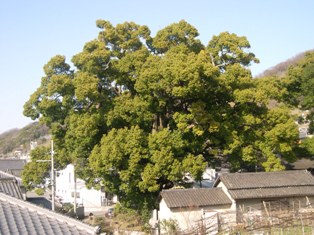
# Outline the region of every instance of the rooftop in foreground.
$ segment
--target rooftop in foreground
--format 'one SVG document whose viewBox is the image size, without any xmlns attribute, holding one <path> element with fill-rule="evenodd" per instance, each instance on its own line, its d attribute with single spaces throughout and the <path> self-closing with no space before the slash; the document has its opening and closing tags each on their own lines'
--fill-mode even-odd
<svg viewBox="0 0 314 235">
<path fill-rule="evenodd" d="M 32 204 L 28 202 L 17 199 L 2 193 L 0 193 L 0 234 L 26 234 L 35 235 L 39 234 L 52 235 L 59 234 L 78 235 L 82 235 L 95 234 L 95 228 L 83 223 L 79 221 L 68 217 L 43 208 Z"/>
</svg>

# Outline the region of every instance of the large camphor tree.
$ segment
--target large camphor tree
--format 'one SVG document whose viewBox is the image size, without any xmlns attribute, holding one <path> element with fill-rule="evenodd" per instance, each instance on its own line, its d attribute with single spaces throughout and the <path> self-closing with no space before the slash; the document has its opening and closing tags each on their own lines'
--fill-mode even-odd
<svg viewBox="0 0 314 235">
<path fill-rule="evenodd" d="M 242 168 L 271 171 L 284 169 L 281 163 L 282 158 L 293 158 L 292 148 L 298 136 L 297 129 L 287 110 L 283 108 L 268 110 L 267 104 L 277 91 L 264 90 L 254 81 L 248 68 L 251 63 L 259 62 L 255 55 L 249 51 L 250 45 L 246 38 L 225 32 L 213 37 L 206 46 L 201 43 L 197 29 L 184 20 L 170 25 L 161 30 L 153 37 L 148 27 L 129 22 L 114 26 L 108 21 L 98 20 L 97 25 L 100 29 L 98 38 L 86 43 L 82 51 L 72 58 L 73 69 L 65 62 L 65 57 L 58 55 L 52 58 L 44 67 L 45 75 L 42 79 L 40 87 L 34 92 L 24 106 L 24 114 L 33 119 L 38 119 L 50 127 L 56 150 L 56 160 L 60 167 L 73 162 L 80 177 L 93 186 L 102 185 L 109 191 L 118 195 L 121 203 L 129 207 L 142 208 L 145 204 L 153 207 L 160 190 L 182 184 L 184 174 L 189 173 L 199 181 L 206 166 L 216 166 L 226 162 L 234 172 Z"/>
</svg>

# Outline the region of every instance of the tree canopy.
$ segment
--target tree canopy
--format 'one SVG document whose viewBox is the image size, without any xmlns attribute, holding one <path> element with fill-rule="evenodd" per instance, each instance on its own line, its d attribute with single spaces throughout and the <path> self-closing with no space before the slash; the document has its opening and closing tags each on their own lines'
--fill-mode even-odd
<svg viewBox="0 0 314 235">
<path fill-rule="evenodd" d="M 37 185 L 41 185 L 45 183 L 45 179 L 49 177 L 50 170 L 52 165 L 48 162 L 43 162 L 43 160 L 50 160 L 50 158 L 49 147 L 41 146 L 32 150 L 30 154 L 31 158 L 31 162 L 27 163 L 24 167 L 23 171 L 22 172 L 22 181 L 25 186 L 27 189 L 31 189 L 37 186 Z M 38 160 L 42 162 L 37 162 Z"/>
<path fill-rule="evenodd" d="M 286 108 L 280 107 L 270 110 L 267 106 L 276 93 L 274 86 L 273 90 L 261 89 L 253 79 L 249 68 L 250 64 L 259 61 L 250 50 L 250 44 L 246 37 L 227 32 L 212 37 L 206 46 L 201 43 L 197 29 L 184 20 L 170 25 L 161 30 L 153 37 L 148 27 L 129 22 L 114 26 L 108 21 L 98 20 L 97 25 L 100 29 L 98 38 L 86 43 L 82 51 L 72 58 L 74 69 L 67 64 L 64 56 L 58 55 L 52 58 L 44 67 L 45 75 L 42 79 L 40 87 L 34 92 L 24 106 L 24 114 L 34 119 L 38 119 L 50 127 L 56 148 L 56 160 L 61 166 L 72 162 L 80 168 L 78 172 L 91 186 L 104 185 L 106 189 L 118 195 L 121 202 L 130 207 L 141 207 L 148 202 L 152 205 L 161 190 L 181 184 L 184 174 L 189 173 L 197 180 L 201 180 L 202 173 L 208 165 L 213 167 L 227 162 L 232 170 L 261 168 L 267 171 L 282 170 L 281 160 L 294 158 L 292 148 L 298 137 L 297 129 Z"/>
</svg>

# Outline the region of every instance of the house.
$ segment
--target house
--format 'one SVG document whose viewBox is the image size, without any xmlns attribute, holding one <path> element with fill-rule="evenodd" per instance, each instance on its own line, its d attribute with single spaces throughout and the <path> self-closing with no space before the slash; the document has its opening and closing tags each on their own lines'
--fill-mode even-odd
<svg viewBox="0 0 314 235">
<path fill-rule="evenodd" d="M 0 192 L 15 198 L 23 200 L 27 200 L 29 202 L 42 206 L 46 208 L 51 209 L 51 201 L 50 201 L 44 196 L 40 196 L 33 192 L 26 192 L 25 188 L 22 184 L 22 179 L 18 177 L 16 177 L 8 173 L 1 171 L 0 172 Z"/>
<path fill-rule="evenodd" d="M 185 173 L 182 179 L 182 182 L 187 186 L 188 184 L 188 188 L 212 188 L 215 181 L 220 174 L 226 173 L 228 172 L 229 174 L 229 169 L 227 168 L 222 168 L 220 167 L 215 169 L 213 168 L 207 167 L 203 173 L 200 181 L 196 181 L 191 175 L 190 173 Z"/>
<path fill-rule="evenodd" d="M 192 227 L 199 226 L 199 222 L 207 215 L 212 215 L 222 211 L 228 210 L 231 207 L 232 203 L 231 199 L 229 198 L 221 188 L 197 188 L 193 189 L 173 189 L 165 190 L 161 192 L 161 200 L 159 206 L 159 212 L 158 217 L 159 221 L 166 221 L 171 219 L 177 222 L 181 230 L 191 229 Z"/>
<path fill-rule="evenodd" d="M 302 110 L 295 110 L 292 112 L 294 115 L 298 115 L 298 119 L 295 123 L 297 124 L 299 132 L 299 139 L 301 140 L 305 138 L 311 138 L 314 136 L 309 133 L 309 127 L 310 121 L 309 123 L 308 117 L 310 113 L 310 111 L 308 110 L 300 111 Z"/>
<path fill-rule="evenodd" d="M 162 191 L 159 205 L 158 220 L 160 224 L 164 220 L 175 220 L 178 224 L 179 230 L 184 230 L 196 228 L 200 229 L 200 226 L 205 226 L 207 234 L 211 234 L 208 229 L 215 229 L 213 233 L 225 225 L 244 223 L 253 217 L 261 219 L 262 216 L 266 216 L 268 221 L 271 216 L 278 212 L 288 211 L 292 209 L 296 209 L 300 211 L 312 210 L 312 206 L 314 202 L 314 178 L 309 171 L 302 170 L 296 170 L 292 171 L 270 172 L 246 173 L 227 173 L 221 174 L 214 184 L 214 188 L 202 189 L 177 189 Z"/>
<path fill-rule="evenodd" d="M 0 192 L 0 209 L 1 213 L 0 220 L 0 234 L 28 234 L 33 235 L 40 234 L 53 235 L 58 234 L 81 235 L 96 234 L 97 229 L 93 227 L 76 220 L 59 214 L 35 205 L 31 203 L 15 198 Z"/>
<path fill-rule="evenodd" d="M 21 179 L 0 170 L 0 209 L 1 213 L 0 220 L 0 234 L 71 234 L 76 235 L 91 234 L 95 234 L 95 228 L 82 223 L 73 219 L 58 214 L 37 206 L 32 203 L 26 202 L 25 192 L 21 188 Z"/>
<path fill-rule="evenodd" d="M 11 196 L 22 200 L 26 200 L 26 193 L 25 189 L 22 185 L 22 181 L 21 178 L 17 177 L 14 177 L 14 176 L 10 174 L 0 170 L 0 192 Z"/>
<path fill-rule="evenodd" d="M 16 198 L 23 200 L 25 200 L 25 194 L 23 194 L 21 189 L 14 178 L 0 178 L 0 193 L 3 193 Z"/>
<path fill-rule="evenodd" d="M 101 207 L 104 207 L 116 202 L 116 198 L 110 194 L 102 190 L 103 189 L 97 190 L 92 188 L 90 189 L 86 187 L 84 180 L 77 178 L 76 180 L 76 184 L 75 186 L 74 164 L 68 164 L 65 169 L 58 171 L 56 178 L 56 186 L 55 188 L 56 198 L 58 198 L 61 203 L 69 203 L 74 204 L 75 196 L 75 190 L 76 192 L 76 201 L 77 205 L 81 205 L 84 206 L 84 210 L 87 212 L 101 209 Z"/>
<path fill-rule="evenodd" d="M 277 209 L 283 210 L 297 205 L 305 208 L 314 203 L 314 178 L 311 173 L 305 170 L 295 170 L 293 171 L 267 172 L 247 173 L 232 173 L 222 174 L 215 183 L 213 187 L 221 188 L 230 199 L 232 202 L 231 209 L 236 211 L 235 218 L 236 222 L 242 222 L 243 216 L 251 210 L 258 211 L 260 216 L 264 212 L 268 214 Z"/>
</svg>

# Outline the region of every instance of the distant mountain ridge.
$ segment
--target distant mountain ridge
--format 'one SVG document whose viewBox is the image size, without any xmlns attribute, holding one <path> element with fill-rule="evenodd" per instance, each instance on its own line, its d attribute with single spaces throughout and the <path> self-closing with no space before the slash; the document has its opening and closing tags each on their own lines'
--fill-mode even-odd
<svg viewBox="0 0 314 235">
<path fill-rule="evenodd" d="M 292 66 L 298 64 L 299 61 L 302 60 L 307 52 L 313 52 L 314 50 L 314 49 L 303 52 L 302 52 L 272 67 L 266 70 L 260 74 L 256 76 L 257 78 L 269 76 L 276 76 L 280 77 L 285 75 L 291 65 Z"/>
<path fill-rule="evenodd" d="M 19 151 L 22 153 L 27 153 L 30 149 L 30 145 L 31 141 L 35 141 L 39 144 L 45 143 L 50 138 L 49 133 L 49 128 L 44 125 L 37 122 L 34 122 L 20 129 L 13 129 L 5 132 L 0 135 L 0 157 L 4 158 L 5 157 L 10 157 L 14 156 L 14 151 Z"/>
</svg>

